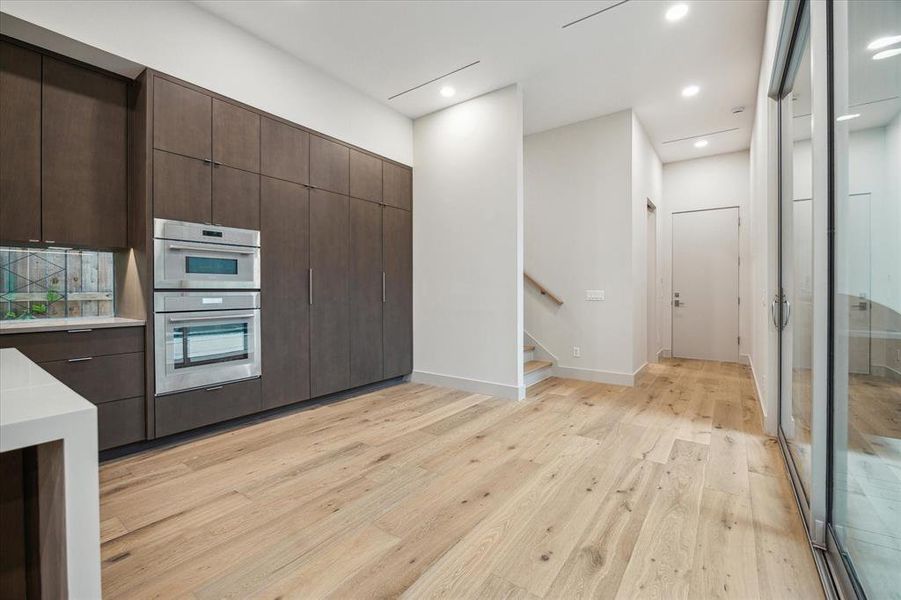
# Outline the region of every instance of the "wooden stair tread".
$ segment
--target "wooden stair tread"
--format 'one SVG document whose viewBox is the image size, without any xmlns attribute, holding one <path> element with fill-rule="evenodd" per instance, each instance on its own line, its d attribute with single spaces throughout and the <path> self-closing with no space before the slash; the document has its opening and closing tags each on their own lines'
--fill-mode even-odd
<svg viewBox="0 0 901 600">
<path fill-rule="evenodd" d="M 549 361 L 532 360 L 525 363 L 524 366 L 524 374 L 526 374 L 542 369 L 546 367 L 552 366 L 553 363 Z"/>
<path fill-rule="evenodd" d="M 535 346 L 533 345 L 524 345 L 523 347 L 523 351 L 526 352 L 534 351 L 535 350 Z"/>
</svg>

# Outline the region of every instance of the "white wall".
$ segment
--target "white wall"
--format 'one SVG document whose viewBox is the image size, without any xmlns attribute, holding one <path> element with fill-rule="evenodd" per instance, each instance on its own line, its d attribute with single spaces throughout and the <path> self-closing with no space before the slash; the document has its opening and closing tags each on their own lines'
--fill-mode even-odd
<svg viewBox="0 0 901 600">
<path fill-rule="evenodd" d="M 510 86 L 415 120 L 414 125 L 415 170 L 413 184 L 416 207 L 413 216 L 414 288 L 414 380 L 517 399 L 524 396 L 522 373 L 522 259 L 523 171 L 522 98 L 519 86 Z"/>
<path fill-rule="evenodd" d="M 647 201 L 651 200 L 657 207 L 659 212 L 665 212 L 666 201 L 664 197 L 663 166 L 651 142 L 637 116 L 632 111 L 631 159 L 632 235 L 633 319 L 633 344 L 632 371 L 636 372 L 646 364 L 648 357 L 648 330 L 649 326 L 659 329 L 658 323 L 648 323 L 648 303 L 659 303 L 659 290 L 648 290 L 648 253 Z M 663 223 L 657 221 L 658 239 L 662 233 Z M 659 251 L 664 248 L 657 244 Z M 655 351 L 660 349 L 659 344 Z"/>
<path fill-rule="evenodd" d="M 691 160 L 669 163 L 663 166 L 664 223 L 661 243 L 664 247 L 664 259 L 662 269 L 664 293 L 662 333 L 665 351 L 670 353 L 672 346 L 672 306 L 669 300 L 672 296 L 672 212 L 739 206 L 741 220 L 739 256 L 742 262 L 739 271 L 739 285 L 742 304 L 739 308 L 739 334 L 741 338 L 739 353 L 743 361 L 747 361 L 752 345 L 751 309 L 753 302 L 751 295 L 750 225 L 749 212 L 750 186 L 750 155 L 747 150 Z"/>
<path fill-rule="evenodd" d="M 406 164 L 412 164 L 413 157 L 411 120 L 349 86 L 190 3 L 181 0 L 112 2 L 88 1 L 37 1 L 3 0 L 3 12 L 104 51 L 186 80 L 258 108 Z"/>
<path fill-rule="evenodd" d="M 767 95 L 778 42 L 778 35 L 784 9 L 784 0 L 770 0 L 768 7 L 766 30 L 760 69 L 750 151 L 750 217 L 751 329 L 751 364 L 765 420 L 766 432 L 775 436 L 778 416 L 778 335 L 770 316 L 770 302 L 777 289 L 777 266 L 778 180 L 777 134 L 777 105 Z"/>
<path fill-rule="evenodd" d="M 524 143 L 525 270 L 563 299 L 565 303 L 559 308 L 528 285 L 525 291 L 525 311 L 526 331 L 554 357 L 562 374 L 578 378 L 630 383 L 633 369 L 633 324 L 634 296 L 631 262 L 631 146 L 632 124 L 630 110 L 526 136 Z M 587 289 L 604 290 L 607 298 L 602 302 L 587 302 L 584 297 Z M 573 357 L 573 346 L 580 347 L 581 357 Z"/>
</svg>

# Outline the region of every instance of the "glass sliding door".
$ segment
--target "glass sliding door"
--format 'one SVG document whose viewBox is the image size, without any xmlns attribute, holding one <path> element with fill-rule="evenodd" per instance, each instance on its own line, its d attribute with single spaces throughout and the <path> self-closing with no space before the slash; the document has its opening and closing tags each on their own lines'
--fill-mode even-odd
<svg viewBox="0 0 901 600">
<path fill-rule="evenodd" d="M 813 293 L 814 205 L 824 200 L 814 197 L 813 182 L 812 113 L 813 109 L 811 62 L 810 21 L 806 12 L 802 16 L 787 64 L 787 70 L 780 98 L 780 252 L 781 322 L 780 436 L 793 469 L 799 497 L 809 510 L 812 484 L 813 362 Z"/>
<path fill-rule="evenodd" d="M 833 337 L 830 552 L 849 573 L 849 582 L 858 595 L 870 598 L 901 598 L 901 1 L 857 0 L 832 3 L 834 144 L 832 333 Z"/>
</svg>

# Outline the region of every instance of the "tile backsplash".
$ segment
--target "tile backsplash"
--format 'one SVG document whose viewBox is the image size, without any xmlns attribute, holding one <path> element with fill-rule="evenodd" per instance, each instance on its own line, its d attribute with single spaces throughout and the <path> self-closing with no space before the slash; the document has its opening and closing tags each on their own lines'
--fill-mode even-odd
<svg viewBox="0 0 901 600">
<path fill-rule="evenodd" d="M 89 316 L 114 316 L 114 253 L 86 250 L 0 247 L 0 320 Z"/>
</svg>

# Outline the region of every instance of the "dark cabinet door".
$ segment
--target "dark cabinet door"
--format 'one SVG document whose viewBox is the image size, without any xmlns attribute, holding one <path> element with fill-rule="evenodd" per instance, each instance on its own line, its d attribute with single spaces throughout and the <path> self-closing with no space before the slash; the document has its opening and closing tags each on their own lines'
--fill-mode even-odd
<svg viewBox="0 0 901 600">
<path fill-rule="evenodd" d="M 66 62 L 43 57 L 42 119 L 42 236 L 44 241 L 102 248 L 127 247 L 126 215 L 127 211 L 127 88 L 125 82 Z"/>
<path fill-rule="evenodd" d="M 201 223 L 212 223 L 211 204 L 212 164 L 198 159 L 156 150 L 153 154 L 153 217 Z"/>
<path fill-rule="evenodd" d="M 310 194 L 310 256 L 312 292 L 312 301 L 310 313 L 311 395 L 315 397 L 346 389 L 350 382 L 349 318 L 349 197 L 320 190 L 313 190 Z"/>
<path fill-rule="evenodd" d="M 213 167 L 212 204 L 212 222 L 217 225 L 258 230 L 260 223 L 260 178 L 258 174 L 218 165 Z"/>
<path fill-rule="evenodd" d="M 153 120 L 153 144 L 155 148 L 201 159 L 212 159 L 212 100 L 210 96 L 159 77 L 154 77 L 153 98 L 154 109 Z"/>
<path fill-rule="evenodd" d="M 213 160 L 217 163 L 256 173 L 260 173 L 260 116 L 254 112 L 214 98 L 213 103 Z"/>
<path fill-rule="evenodd" d="M 40 179 L 41 159 L 41 55 L 11 44 L 0 42 L 0 216 L 0 242 L 38 242 L 41 238 L 41 183 Z"/>
<path fill-rule="evenodd" d="M 412 210 L 412 170 L 387 162 L 383 162 L 383 202 L 387 205 L 407 210 Z"/>
<path fill-rule="evenodd" d="M 350 196 L 378 203 L 382 202 L 382 160 L 372 156 L 356 150 L 350 149 Z"/>
<path fill-rule="evenodd" d="M 350 360 L 351 386 L 357 386 L 381 380 L 383 375 L 382 354 L 382 316 L 383 294 L 382 249 L 382 207 L 378 204 L 356 199 L 350 199 L 350 242 L 351 248 L 350 271 Z"/>
<path fill-rule="evenodd" d="M 309 184 L 309 134 L 302 130 L 269 118 L 263 117 L 261 121 L 261 174 L 301 184 Z"/>
<path fill-rule="evenodd" d="M 349 193 L 349 148 L 341 144 L 313 135 L 310 139 L 310 186 L 345 195 Z"/>
<path fill-rule="evenodd" d="M 389 378 L 408 374 L 412 371 L 413 361 L 412 328 L 412 216 L 410 212 L 389 207 L 383 207 L 383 256 L 385 275 L 385 302 L 383 308 L 384 377 Z"/>
<path fill-rule="evenodd" d="M 264 409 L 276 407 L 307 399 L 310 395 L 309 301 L 308 273 L 309 265 L 309 191 L 301 185 L 262 176 L 261 187 L 261 236 L 267 248 L 261 254 L 261 271 L 263 308 L 261 312 L 262 328 L 262 404 Z"/>
</svg>

